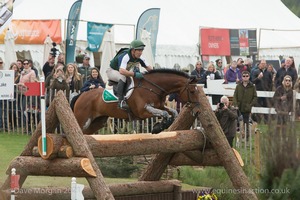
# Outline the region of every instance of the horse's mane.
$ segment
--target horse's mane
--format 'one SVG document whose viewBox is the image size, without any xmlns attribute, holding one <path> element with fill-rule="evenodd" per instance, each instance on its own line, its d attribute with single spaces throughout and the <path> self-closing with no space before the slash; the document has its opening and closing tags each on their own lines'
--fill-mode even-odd
<svg viewBox="0 0 300 200">
<path fill-rule="evenodd" d="M 174 69 L 165 68 L 162 68 L 158 69 L 154 69 L 150 71 L 145 73 L 146 74 L 152 74 L 161 73 L 174 74 L 185 77 L 186 78 L 190 78 L 189 74 L 186 73 L 182 71 Z"/>
</svg>

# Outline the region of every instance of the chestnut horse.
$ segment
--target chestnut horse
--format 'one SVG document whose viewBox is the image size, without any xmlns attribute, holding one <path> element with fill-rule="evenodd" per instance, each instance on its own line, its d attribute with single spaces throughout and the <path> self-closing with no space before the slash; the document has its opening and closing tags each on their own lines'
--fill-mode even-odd
<svg viewBox="0 0 300 200">
<path fill-rule="evenodd" d="M 132 92 L 131 96 L 126 100 L 129 106 L 130 110 L 125 110 L 118 108 L 116 99 L 114 102 L 108 102 L 104 100 L 103 94 L 106 89 L 101 88 L 88 91 L 81 94 L 76 101 L 73 108 L 74 114 L 84 134 L 91 134 L 105 126 L 107 121 L 108 117 L 112 117 L 122 119 L 144 119 L 152 117 L 163 117 L 159 127 L 153 129 L 152 133 L 159 133 L 170 125 L 178 114 L 176 110 L 165 106 L 166 96 L 172 93 L 177 93 L 180 97 L 182 104 L 189 102 L 194 103 L 199 103 L 199 92 L 196 87 L 197 79 L 181 71 L 169 69 L 156 69 L 145 73 L 143 79 L 139 79 L 133 78 L 134 86 L 127 89 Z"/>
</svg>

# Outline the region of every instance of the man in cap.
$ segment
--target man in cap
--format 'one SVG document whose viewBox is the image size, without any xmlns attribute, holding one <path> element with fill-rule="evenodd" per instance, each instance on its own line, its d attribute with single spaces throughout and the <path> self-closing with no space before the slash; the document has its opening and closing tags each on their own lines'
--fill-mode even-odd
<svg viewBox="0 0 300 200">
<path fill-rule="evenodd" d="M 90 62 L 90 57 L 87 55 L 85 55 L 83 61 L 82 65 L 78 67 L 78 71 L 81 75 L 83 82 L 84 84 L 85 82 L 91 74 L 91 71 L 93 67 L 91 66 L 89 62 Z"/>
<path fill-rule="evenodd" d="M 119 100 L 118 107 L 124 109 L 128 109 L 128 105 L 127 104 L 124 100 L 124 91 L 126 83 L 126 77 L 134 77 L 139 79 L 143 79 L 143 75 L 140 71 L 139 67 L 142 66 L 148 71 L 152 70 L 152 66 L 148 65 L 144 58 L 142 58 L 142 55 L 145 45 L 142 41 L 138 40 L 133 40 L 130 45 L 130 48 L 122 51 L 119 51 L 115 57 L 110 61 L 110 66 L 106 71 L 108 79 L 113 81 L 118 82 L 117 91 L 118 98 Z"/>
</svg>

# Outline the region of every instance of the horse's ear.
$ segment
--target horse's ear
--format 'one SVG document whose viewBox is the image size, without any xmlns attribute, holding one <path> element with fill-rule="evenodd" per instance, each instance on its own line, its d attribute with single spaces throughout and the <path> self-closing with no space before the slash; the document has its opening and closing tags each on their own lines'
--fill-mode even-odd
<svg viewBox="0 0 300 200">
<path fill-rule="evenodd" d="M 190 76 L 189 84 L 190 83 L 197 83 L 197 81 L 198 81 L 196 76 L 194 75 Z"/>
</svg>

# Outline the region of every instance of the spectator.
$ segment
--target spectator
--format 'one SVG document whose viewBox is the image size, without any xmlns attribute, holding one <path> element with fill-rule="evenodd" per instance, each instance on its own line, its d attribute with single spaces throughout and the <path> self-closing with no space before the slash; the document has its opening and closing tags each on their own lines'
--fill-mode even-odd
<svg viewBox="0 0 300 200">
<path fill-rule="evenodd" d="M 90 57 L 86 55 L 85 54 L 83 61 L 83 63 L 80 67 L 79 65 L 78 71 L 81 75 L 83 82 L 84 84 L 88 78 L 91 74 L 91 70 L 94 68 L 90 65 L 89 61 L 90 63 Z"/>
<path fill-rule="evenodd" d="M 219 71 L 216 71 L 214 64 L 211 62 L 209 62 L 207 66 L 207 69 L 205 73 L 205 86 L 203 87 L 207 88 L 207 83 L 208 79 L 211 80 L 213 80 L 222 79 L 218 72 Z M 212 97 L 212 104 L 215 105 L 220 102 L 220 97 L 221 99 L 222 95 L 211 95 Z"/>
<path fill-rule="evenodd" d="M 246 68 L 246 70 L 250 72 L 251 73 L 253 62 L 254 61 L 250 58 L 246 58 L 244 62 L 244 64 Z M 251 79 L 250 80 L 251 82 Z"/>
<path fill-rule="evenodd" d="M 67 98 L 68 98 L 70 94 L 71 92 L 71 97 L 78 94 L 83 85 L 82 78 L 81 80 L 81 75 L 78 73 L 76 64 L 72 63 L 68 63 L 67 66 L 65 74 L 66 78 L 66 82 L 68 83 Z"/>
<path fill-rule="evenodd" d="M 276 71 L 272 64 L 268 64 L 267 70 L 271 73 L 272 77 L 272 91 L 275 91 L 275 81 Z"/>
<path fill-rule="evenodd" d="M 295 115 L 296 113 L 296 117 L 299 121 L 300 119 L 300 99 L 297 99 L 296 102 L 296 111 Z M 295 85 L 294 86 L 294 90 L 299 93 L 300 93 L 300 76 L 296 81 Z"/>
<path fill-rule="evenodd" d="M 12 70 L 14 70 L 14 82 L 15 84 L 19 83 L 20 79 L 20 74 L 18 66 L 18 64 L 14 62 L 12 63 L 11 64 L 9 69 Z"/>
<path fill-rule="evenodd" d="M 237 67 L 237 63 L 236 61 L 232 61 L 232 62 L 230 66 L 225 75 L 225 79 L 226 83 L 236 83 L 236 84 L 240 82 L 242 80 L 240 71 L 239 70 Z"/>
<path fill-rule="evenodd" d="M 216 116 L 225 135 L 227 139 L 230 146 L 233 147 L 233 140 L 236 134 L 236 127 L 237 123 L 236 120 L 238 116 L 237 115 L 237 111 L 234 107 L 229 104 L 229 100 L 228 97 L 224 96 L 222 96 L 220 102 L 222 103 L 218 103 L 217 108 L 217 109 L 215 112 Z"/>
<path fill-rule="evenodd" d="M 49 54 L 48 61 L 44 64 L 43 68 L 43 72 L 45 79 L 46 81 L 46 79 L 51 73 L 52 72 L 55 65 L 55 55 Z"/>
<path fill-rule="evenodd" d="M 52 80 L 53 79 L 51 83 L 50 88 L 52 91 L 56 90 L 56 92 L 61 90 L 66 91 L 68 88 L 68 84 L 67 84 L 63 69 L 63 67 L 61 67 L 56 69 L 53 75 L 53 76 Z M 53 92 L 52 94 L 54 94 Z M 52 97 L 51 99 L 53 99 Z"/>
<path fill-rule="evenodd" d="M 222 79 L 218 72 L 217 72 L 215 67 L 214 64 L 213 65 L 210 61 L 207 66 L 207 71 L 206 69 L 204 77 L 205 79 L 205 89 L 207 86 L 207 79 L 213 80 Z"/>
<path fill-rule="evenodd" d="M 60 53 L 58 56 L 57 61 L 57 63 L 60 63 L 64 65 L 65 67 L 65 54 L 64 53 Z"/>
<path fill-rule="evenodd" d="M 46 97 L 46 106 L 48 107 L 54 96 L 54 92 L 56 92 L 52 89 L 55 89 L 53 85 L 51 88 L 51 86 L 53 82 L 57 77 L 57 70 L 59 69 L 63 70 L 63 66 L 64 67 L 61 63 L 57 63 L 53 68 L 52 72 L 49 74 L 45 80 Z M 66 78 L 60 75 L 61 78 L 59 79 L 64 79 Z"/>
<path fill-rule="evenodd" d="M 243 118 L 243 124 L 240 130 L 242 130 L 242 135 L 246 135 L 246 138 L 248 141 L 249 137 L 249 123 L 251 111 L 252 107 L 256 104 L 257 100 L 257 94 L 255 86 L 250 82 L 250 72 L 246 70 L 247 71 L 243 71 L 242 76 L 242 82 L 237 85 L 234 92 L 233 105 L 237 107 L 239 111 Z M 244 133 L 244 128 L 246 124 L 246 133 Z"/>
<path fill-rule="evenodd" d="M 197 61 L 195 67 L 195 68 L 191 73 L 191 75 L 196 76 L 198 80 L 198 82 L 196 83 L 201 84 L 205 84 L 205 79 L 206 81 L 205 74 L 205 70 L 203 68 L 202 63 L 201 61 Z"/>
<path fill-rule="evenodd" d="M 9 119 L 14 119 L 10 121 L 12 125 L 14 125 L 15 126 L 20 124 L 20 112 L 13 112 L 17 107 L 18 109 L 17 99 L 16 101 L 17 93 L 16 95 L 17 91 L 16 89 L 14 92 L 14 99 L 9 101 L 8 100 L 9 108 Z M 20 75 L 18 64 L 16 62 L 12 62 L 9 69 L 14 71 L 14 84 L 18 84 L 20 80 Z M 4 109 L 5 111 L 5 108 Z"/>
<path fill-rule="evenodd" d="M 282 125 L 286 124 L 289 118 L 289 113 L 292 112 L 293 104 L 293 92 L 292 81 L 292 77 L 288 75 L 285 75 L 283 79 L 282 85 L 277 88 L 276 89 L 273 97 L 274 103 L 274 107 L 277 113 L 277 124 Z"/>
<path fill-rule="evenodd" d="M 18 58 L 17 63 L 19 71 L 20 73 L 23 69 L 23 61 L 19 59 Z"/>
<path fill-rule="evenodd" d="M 105 88 L 105 85 L 98 69 L 97 68 L 93 68 L 91 71 L 91 74 L 87 80 L 84 84 L 82 88 L 81 87 L 81 92 L 89 91 L 89 90 L 97 88 Z"/>
<path fill-rule="evenodd" d="M 291 76 L 292 78 L 292 82 L 294 86 L 296 81 L 298 77 L 298 75 L 296 69 L 292 67 L 293 62 L 291 58 L 290 59 L 289 57 L 285 59 L 285 65 L 279 69 L 278 70 L 275 77 L 275 86 L 276 88 L 282 85 L 283 77 L 287 75 Z"/>
<path fill-rule="evenodd" d="M 214 62 L 216 62 L 216 70 L 221 78 L 223 79 L 225 74 L 224 73 L 223 65 L 221 64 L 223 64 L 221 59 L 218 59 Z"/>
<path fill-rule="evenodd" d="M 256 69 L 253 73 L 253 78 L 252 80 L 255 85 L 256 89 L 256 91 L 272 91 L 272 74 L 266 69 L 267 65 L 266 60 L 262 59 L 259 64 L 258 69 Z M 266 97 L 258 97 L 257 102 L 259 107 L 271 107 L 271 100 Z M 266 125 L 268 122 L 268 116 L 267 114 L 263 114 L 264 122 Z M 255 118 L 259 123 L 261 120 L 261 115 L 256 114 L 255 117 Z"/>
<path fill-rule="evenodd" d="M 35 67 L 31 59 L 26 59 L 23 61 L 28 61 L 29 65 L 30 66 L 33 71 L 34 69 L 34 71 L 36 75 L 37 80 L 39 80 L 39 75 L 38 71 Z"/>
<path fill-rule="evenodd" d="M 23 64 L 24 68 L 22 72 L 21 73 L 20 80 L 18 84 L 18 90 L 20 94 L 19 97 L 20 97 L 21 109 L 24 113 L 23 117 L 23 121 L 26 121 L 27 114 L 27 110 L 28 106 L 26 104 L 27 101 L 26 100 L 25 95 L 24 95 L 27 90 L 25 83 L 31 82 L 35 82 L 37 81 L 35 72 L 31 68 L 29 64 L 28 60 L 24 60 Z M 36 103 L 34 99 L 33 102 L 34 105 Z M 30 131 L 30 129 L 28 129 L 29 133 Z M 30 126 L 28 127 L 30 128 Z"/>
<path fill-rule="evenodd" d="M 244 62 L 242 58 L 238 58 L 237 63 L 237 67 L 239 70 L 241 74 L 243 71 L 247 70 L 247 66 L 244 65 Z"/>
<path fill-rule="evenodd" d="M 281 62 L 281 68 L 285 67 L 285 59 L 282 59 Z"/>
</svg>

